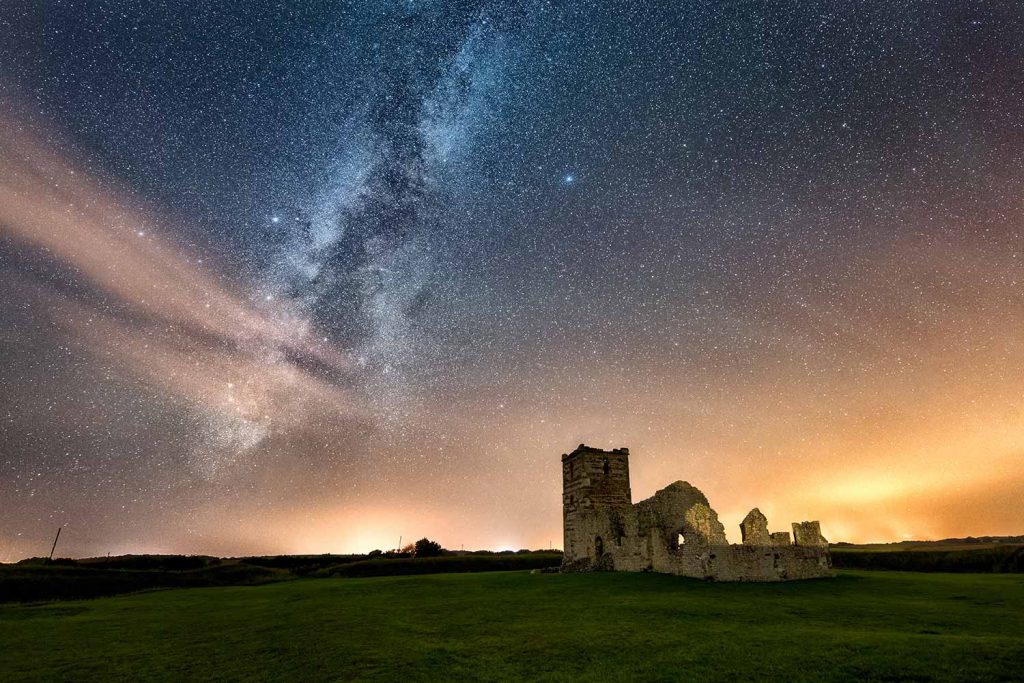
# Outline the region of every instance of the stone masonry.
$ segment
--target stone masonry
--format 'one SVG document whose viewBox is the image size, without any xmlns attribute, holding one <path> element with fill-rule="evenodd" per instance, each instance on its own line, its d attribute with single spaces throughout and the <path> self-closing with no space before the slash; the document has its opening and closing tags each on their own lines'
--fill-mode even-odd
<svg viewBox="0 0 1024 683">
<path fill-rule="evenodd" d="M 780 581 L 831 576 L 831 561 L 827 540 L 821 535 L 819 521 L 793 523 L 793 541 L 787 532 L 769 532 L 766 517 L 755 507 L 740 524 L 742 544 L 728 544 L 724 529 L 703 493 L 685 481 L 676 481 L 640 503 L 633 504 L 629 479 L 628 448 L 607 451 L 582 445 L 562 456 L 564 544 L 563 571 L 653 571 L 721 581 Z"/>
</svg>

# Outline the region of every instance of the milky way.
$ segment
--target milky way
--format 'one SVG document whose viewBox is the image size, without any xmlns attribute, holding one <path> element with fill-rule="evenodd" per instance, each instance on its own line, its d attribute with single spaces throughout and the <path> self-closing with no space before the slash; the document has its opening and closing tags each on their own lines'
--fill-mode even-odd
<svg viewBox="0 0 1024 683">
<path fill-rule="evenodd" d="M 451 547 L 540 547 L 560 538 L 560 455 L 580 443 L 630 447 L 636 498 L 680 477 L 702 487 L 731 529 L 756 504 L 775 526 L 813 517 L 833 541 L 1023 532 L 1024 526 L 1024 254 L 1024 10 L 1016 3 L 777 3 L 321 2 L 298 6 L 99 2 L 9 3 L 0 21 L 0 560 L 41 554 L 58 525 L 69 556 L 120 552 L 317 552 L 367 550 L 425 534 Z"/>
</svg>

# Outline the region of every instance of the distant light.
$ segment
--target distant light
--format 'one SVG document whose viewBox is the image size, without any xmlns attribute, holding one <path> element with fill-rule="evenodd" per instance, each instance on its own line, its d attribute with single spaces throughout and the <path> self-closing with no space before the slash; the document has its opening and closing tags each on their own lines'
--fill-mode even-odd
<svg viewBox="0 0 1024 683">
<path fill-rule="evenodd" d="M 143 237 L 145 236 L 145 232 L 141 230 L 140 230 L 136 232 L 139 237 Z"/>
<path fill-rule="evenodd" d="M 266 302 L 267 301 L 271 301 L 273 298 L 273 296 L 269 294 L 268 293 L 265 297 Z"/>
<path fill-rule="evenodd" d="M 572 184 L 575 180 L 575 175 L 571 174 L 566 174 L 563 178 L 563 182 L 566 184 Z"/>
<path fill-rule="evenodd" d="M 275 215 L 271 217 L 271 222 L 276 224 L 280 222 L 281 218 L 280 217 Z"/>
</svg>

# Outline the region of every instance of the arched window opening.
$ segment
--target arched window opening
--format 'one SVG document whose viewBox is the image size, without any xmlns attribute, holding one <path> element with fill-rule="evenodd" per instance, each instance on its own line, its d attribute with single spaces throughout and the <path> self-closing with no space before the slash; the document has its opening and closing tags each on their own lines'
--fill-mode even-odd
<svg viewBox="0 0 1024 683">
<path fill-rule="evenodd" d="M 606 456 L 603 460 L 603 473 L 606 477 L 609 474 L 610 470 L 610 463 L 607 457 Z"/>
<path fill-rule="evenodd" d="M 680 532 L 677 537 L 677 547 L 682 547 L 685 543 L 685 538 Z"/>
<path fill-rule="evenodd" d="M 598 536 L 595 539 L 595 550 L 596 556 L 600 556 L 604 554 L 604 549 L 602 537 Z"/>
</svg>

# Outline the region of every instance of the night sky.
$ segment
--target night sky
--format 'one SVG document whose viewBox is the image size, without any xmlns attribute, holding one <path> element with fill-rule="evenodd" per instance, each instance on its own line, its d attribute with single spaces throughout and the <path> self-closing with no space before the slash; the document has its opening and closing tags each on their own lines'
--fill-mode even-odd
<svg viewBox="0 0 1024 683">
<path fill-rule="evenodd" d="M 635 501 L 680 478 L 703 489 L 737 543 L 739 520 L 757 504 L 774 530 L 817 518 L 829 540 L 868 541 L 1024 532 L 1024 7 L 1018 2 L 244 2 L 15 2 L 0 12 L 0 561 L 47 553 L 56 527 L 65 525 L 59 555 L 145 552 L 232 554 L 366 551 L 429 535 L 449 548 L 558 547 L 561 537 L 561 454 L 580 444 L 630 448 Z"/>
</svg>

